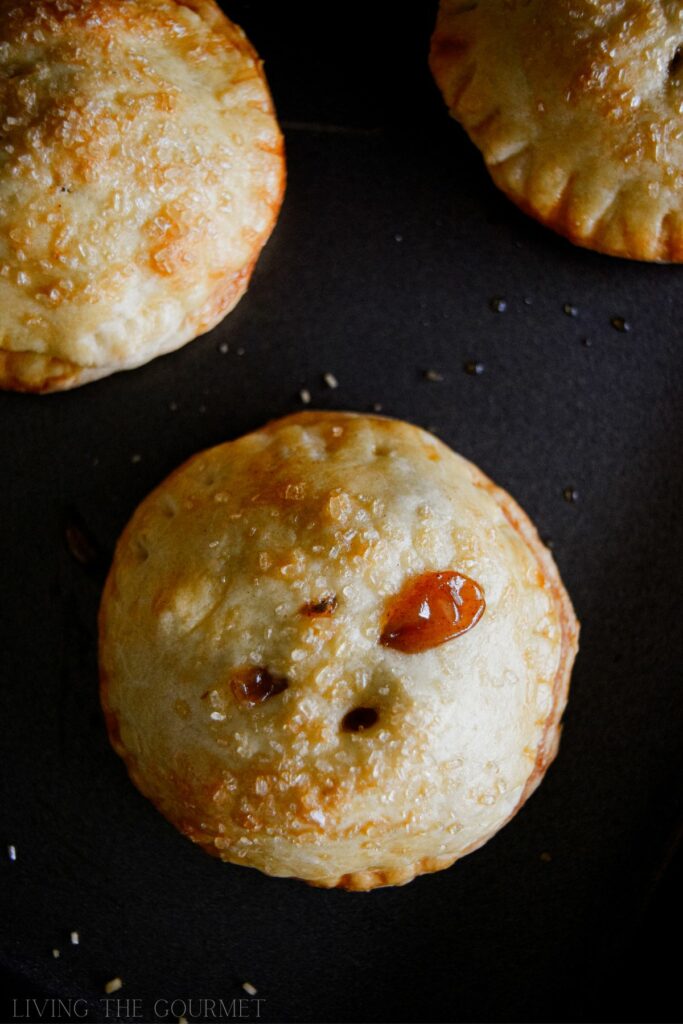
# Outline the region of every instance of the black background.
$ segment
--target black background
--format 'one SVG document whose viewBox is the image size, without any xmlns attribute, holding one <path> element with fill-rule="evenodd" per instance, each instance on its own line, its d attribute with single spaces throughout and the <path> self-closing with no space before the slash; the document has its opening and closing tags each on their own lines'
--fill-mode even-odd
<svg viewBox="0 0 683 1024">
<path fill-rule="evenodd" d="M 0 395 L 2 459 L 2 789 L 0 872 L 5 937 L 1 962 L 8 995 L 0 1019 L 11 1019 L 11 997 L 82 997 L 90 1000 L 90 1020 L 103 1020 L 103 984 L 117 974 L 125 981 L 119 997 L 142 998 L 146 1020 L 157 998 L 238 998 L 245 979 L 258 987 L 263 1021 L 679 1020 L 679 887 L 675 848 L 681 821 L 681 381 L 679 268 L 623 262 L 576 249 L 519 214 L 490 184 L 477 152 L 447 115 L 425 65 L 435 4 L 225 3 L 226 11 L 245 27 L 264 59 L 287 141 L 289 185 L 281 218 L 242 303 L 218 329 L 177 353 L 73 392 L 47 397 Z M 326 892 L 213 861 L 176 833 L 134 789 L 106 740 L 97 697 L 96 614 L 102 577 L 116 537 L 141 498 L 186 456 L 298 408 L 301 387 L 311 389 L 314 406 L 365 411 L 374 406 L 432 429 L 513 493 L 549 539 L 584 627 L 560 757 L 525 810 L 484 849 L 445 872 L 373 894 Z M 101 552 L 86 571 L 64 544 L 65 523 L 83 522 Z M 484 363 L 481 376 L 464 372 L 468 359 Z M 338 376 L 337 391 L 323 385 L 325 371 Z M 631 330 L 619 333 L 609 321 L 619 315 Z M 574 504 L 563 499 L 566 486 L 579 492 Z M 9 842 L 18 848 L 15 864 L 4 853 Z M 491 309 L 495 297 L 507 300 L 504 313 Z M 428 368 L 443 374 L 441 383 L 425 379 Z"/>
</svg>

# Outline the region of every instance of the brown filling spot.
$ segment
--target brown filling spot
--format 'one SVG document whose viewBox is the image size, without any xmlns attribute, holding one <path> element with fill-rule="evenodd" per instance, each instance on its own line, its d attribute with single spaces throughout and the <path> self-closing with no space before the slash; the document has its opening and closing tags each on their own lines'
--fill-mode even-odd
<svg viewBox="0 0 683 1024">
<path fill-rule="evenodd" d="M 347 732 L 356 732 L 363 731 L 372 727 L 378 720 L 379 716 L 377 710 L 371 707 L 357 707 L 346 714 L 342 721 L 342 729 Z"/>
<path fill-rule="evenodd" d="M 255 667 L 242 669 L 231 678 L 230 686 L 235 699 L 241 704 L 249 707 L 253 707 L 286 690 L 288 686 L 287 679 L 273 676 L 265 667 Z"/>
<path fill-rule="evenodd" d="M 466 632 L 478 622 L 485 610 L 485 601 L 483 591 L 475 581 L 457 571 L 442 572 L 428 572 L 408 581 L 403 588 L 389 603 L 379 643 L 405 653 L 419 653 L 444 643 Z"/>
<path fill-rule="evenodd" d="M 323 616 L 330 616 L 335 612 L 338 603 L 336 595 L 326 595 L 317 601 L 309 602 L 303 605 L 300 609 L 301 613 L 310 617 Z"/>
<path fill-rule="evenodd" d="M 669 64 L 668 73 L 670 77 L 674 77 L 678 75 L 683 65 L 683 47 L 678 46 Z"/>
</svg>

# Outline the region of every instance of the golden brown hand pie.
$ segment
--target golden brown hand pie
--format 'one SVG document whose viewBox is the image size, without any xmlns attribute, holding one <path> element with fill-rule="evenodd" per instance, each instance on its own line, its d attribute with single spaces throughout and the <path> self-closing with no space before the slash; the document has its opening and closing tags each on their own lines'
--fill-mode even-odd
<svg viewBox="0 0 683 1024">
<path fill-rule="evenodd" d="M 555 756 L 579 629 L 554 562 L 527 517 L 509 496 L 433 436 L 404 422 L 350 414 L 311 412 L 289 417 L 196 456 L 171 476 L 141 504 L 120 539 L 103 597 L 100 622 L 101 694 L 111 739 L 135 783 L 180 830 L 215 856 L 322 886 L 361 889 L 407 882 L 418 874 L 443 868 L 486 841 L 520 809 Z"/>
<path fill-rule="evenodd" d="M 429 62 L 448 106 L 482 152 L 494 182 L 525 211 L 578 244 L 607 253 L 643 260 L 682 261 L 683 249 L 683 6 L 678 2 L 640 0 L 442 0 Z"/>
<path fill-rule="evenodd" d="M 213 0 L 0 0 L 0 387 L 39 392 L 67 388 L 147 361 L 182 345 L 217 324 L 243 295 L 257 257 L 272 228 L 281 200 L 284 177 L 282 141 L 259 60 L 239 28 L 228 21 Z"/>
</svg>

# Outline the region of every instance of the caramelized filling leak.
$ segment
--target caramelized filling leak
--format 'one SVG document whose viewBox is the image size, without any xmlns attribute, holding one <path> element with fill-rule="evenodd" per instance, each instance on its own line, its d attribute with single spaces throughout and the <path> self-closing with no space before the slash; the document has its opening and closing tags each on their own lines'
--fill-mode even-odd
<svg viewBox="0 0 683 1024">
<path fill-rule="evenodd" d="M 459 572 L 449 571 L 445 572 L 428 572 L 408 581 L 403 588 L 389 603 L 380 640 L 383 645 L 407 653 L 418 653 L 440 645 L 468 631 L 478 622 L 485 610 L 485 600 L 482 588 L 473 580 Z"/>
<path fill-rule="evenodd" d="M 275 677 L 265 667 L 254 667 L 241 670 L 232 677 L 230 685 L 235 699 L 241 704 L 249 707 L 253 707 L 286 690 L 288 686 L 287 679 Z"/>
<path fill-rule="evenodd" d="M 310 617 L 331 616 L 337 608 L 337 600 L 336 595 L 327 595 L 316 601 L 307 603 L 302 606 L 301 613 Z"/>
<path fill-rule="evenodd" d="M 362 731 L 371 727 L 377 722 L 379 716 L 377 710 L 371 707 L 357 707 L 346 714 L 342 721 L 342 729 L 347 732 L 355 732 Z"/>
</svg>

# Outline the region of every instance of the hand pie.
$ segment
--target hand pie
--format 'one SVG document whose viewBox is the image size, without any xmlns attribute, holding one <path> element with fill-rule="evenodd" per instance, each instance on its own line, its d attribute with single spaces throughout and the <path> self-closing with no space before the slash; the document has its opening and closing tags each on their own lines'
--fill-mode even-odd
<svg viewBox="0 0 683 1024">
<path fill-rule="evenodd" d="M 188 837 L 222 859 L 323 886 L 363 890 L 407 882 L 420 873 L 440 870 L 481 845 L 513 816 L 536 787 L 556 754 L 579 627 L 555 565 L 528 518 L 508 495 L 434 437 L 408 423 L 352 414 L 309 412 L 278 420 L 261 430 L 197 455 L 169 477 L 138 508 L 118 544 L 102 601 L 100 623 L 101 696 L 111 740 L 140 790 Z"/>
<path fill-rule="evenodd" d="M 679 3 L 653 3 L 648 0 L 509 0 L 479 0 L 475 3 L 442 0 L 430 56 L 431 69 L 451 111 L 481 151 L 495 183 L 524 210 L 575 243 L 610 254 L 642 260 L 683 261 L 683 6 Z"/>
<path fill-rule="evenodd" d="M 284 178 L 282 142 L 260 62 L 239 28 L 227 20 L 213 0 L 29 0 L 0 4 L 0 387 L 39 392 L 68 388 L 140 364 L 180 346 L 216 325 L 245 292 L 255 261 L 272 228 L 280 205 Z"/>
</svg>

